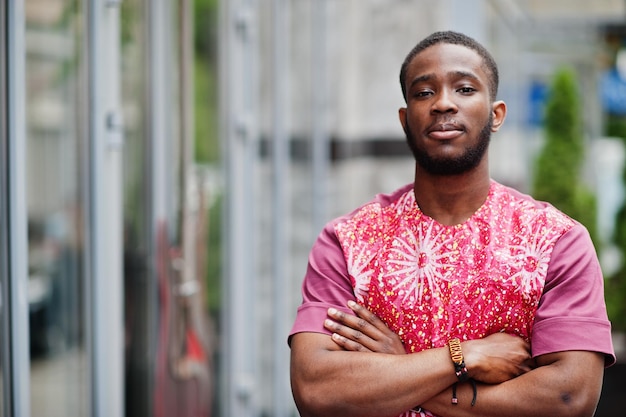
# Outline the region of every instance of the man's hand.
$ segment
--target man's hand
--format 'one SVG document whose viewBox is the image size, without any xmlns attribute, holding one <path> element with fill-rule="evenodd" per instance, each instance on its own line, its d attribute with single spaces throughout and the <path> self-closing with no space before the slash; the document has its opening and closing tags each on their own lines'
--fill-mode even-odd
<svg viewBox="0 0 626 417">
<path fill-rule="evenodd" d="M 529 344 L 519 337 L 503 333 L 496 333 L 481 339 L 462 342 L 462 349 L 466 366 L 471 377 L 478 381 L 490 384 L 500 383 L 521 375 L 532 369 L 534 362 L 531 357 Z"/>
<path fill-rule="evenodd" d="M 327 329 L 333 332 L 332 339 L 335 343 L 344 349 L 350 351 L 376 352 L 380 353 L 397 354 L 406 354 L 402 341 L 399 336 L 389 329 L 385 323 L 381 321 L 378 317 L 362 306 L 353 301 L 348 301 L 347 306 L 353 310 L 356 316 L 344 313 L 333 308 L 329 309 L 328 314 L 333 320 L 327 319 L 324 324 Z"/>
</svg>

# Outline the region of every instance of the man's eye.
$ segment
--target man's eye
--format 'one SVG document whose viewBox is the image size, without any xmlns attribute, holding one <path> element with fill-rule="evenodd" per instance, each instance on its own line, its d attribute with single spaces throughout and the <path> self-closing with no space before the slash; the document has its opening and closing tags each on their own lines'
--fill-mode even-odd
<svg viewBox="0 0 626 417">
<path fill-rule="evenodd" d="M 415 97 L 420 98 L 426 97 L 432 94 L 432 92 L 428 90 L 422 90 L 424 91 L 419 91 L 415 93 Z"/>
<path fill-rule="evenodd" d="M 473 88 L 471 87 L 461 87 L 463 88 L 459 88 L 457 91 L 464 94 L 468 94 L 477 91 Z"/>
</svg>

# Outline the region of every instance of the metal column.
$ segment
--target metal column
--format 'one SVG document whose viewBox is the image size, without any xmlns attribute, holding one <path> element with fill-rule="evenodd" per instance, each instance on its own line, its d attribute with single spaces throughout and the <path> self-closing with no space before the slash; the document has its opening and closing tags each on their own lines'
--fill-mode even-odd
<svg viewBox="0 0 626 417">
<path fill-rule="evenodd" d="M 11 243 L 7 249 L 9 286 L 8 295 L 5 299 L 9 300 L 8 313 L 11 324 L 9 342 L 11 365 L 8 376 L 11 387 L 11 410 L 13 415 L 30 416 L 30 375 L 29 340 L 29 309 L 27 295 L 28 277 L 27 256 L 28 252 L 27 239 L 26 159 L 25 68 L 25 25 L 24 1 L 10 1 L 6 4 L 7 62 L 7 141 L 6 146 L 7 166 L 1 168 L 6 170 L 6 200 L 8 234 L 7 241 Z"/>
<path fill-rule="evenodd" d="M 330 143 L 326 115 L 328 103 L 327 54 L 328 54 L 326 29 L 327 0 L 319 0 L 312 3 L 312 44 L 311 48 L 312 98 L 312 181 L 313 198 L 312 200 L 313 212 L 312 216 L 313 236 L 317 236 L 328 220 L 329 211 L 328 202 L 328 181 L 330 157 Z"/>
<path fill-rule="evenodd" d="M 258 142 L 258 131 L 256 120 L 258 99 L 257 66 L 258 37 L 257 32 L 257 4 L 255 0 L 234 0 L 220 3 L 220 119 L 220 133 L 224 168 L 225 188 L 223 231 L 224 245 L 222 308 L 221 389 L 220 397 L 223 401 L 221 412 L 224 417 L 236 416 L 245 417 L 257 415 L 256 398 L 256 358 L 257 354 L 255 316 L 255 255 L 256 229 L 254 207 L 254 184 Z"/>
<path fill-rule="evenodd" d="M 119 10 L 120 0 L 92 0 L 89 4 L 89 45 L 90 139 L 90 196 L 89 219 L 92 225 L 89 243 L 92 278 L 91 284 L 92 320 L 92 374 L 93 378 L 92 397 L 93 416 L 122 417 L 124 412 L 124 385 L 123 366 L 124 356 L 123 333 L 124 325 L 123 321 L 122 222 L 122 127 L 121 123 Z"/>
<path fill-rule="evenodd" d="M 272 0 L 273 28 L 272 38 L 273 52 L 272 56 L 273 90 L 273 100 L 272 104 L 273 122 L 272 163 L 273 170 L 272 187 L 272 260 L 273 312 L 274 324 L 272 367 L 273 373 L 273 416 L 278 417 L 286 417 L 290 411 L 291 400 L 289 380 L 289 351 L 285 340 L 288 330 L 285 319 L 289 317 L 288 308 L 289 282 L 286 275 L 291 257 L 288 241 L 290 235 L 288 228 L 290 216 L 288 200 L 289 194 L 289 163 L 290 154 L 288 121 L 289 117 L 289 18 L 290 0 Z"/>
</svg>

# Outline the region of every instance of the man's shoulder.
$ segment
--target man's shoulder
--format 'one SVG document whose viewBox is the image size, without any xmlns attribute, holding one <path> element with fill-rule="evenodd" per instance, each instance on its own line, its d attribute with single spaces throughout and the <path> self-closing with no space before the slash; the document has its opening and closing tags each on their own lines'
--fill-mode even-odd
<svg viewBox="0 0 626 417">
<path fill-rule="evenodd" d="M 414 200 L 414 196 L 413 192 L 414 184 L 410 183 L 404 185 L 397 189 L 389 193 L 381 193 L 377 194 L 374 198 L 360 208 L 362 208 L 374 204 L 383 208 L 394 205 L 403 200 L 407 198 Z"/>
<path fill-rule="evenodd" d="M 360 206 L 351 212 L 345 215 L 335 219 L 332 223 L 332 229 L 339 239 L 345 243 L 353 244 L 361 240 L 371 242 L 374 236 L 379 236 L 386 233 L 388 228 L 395 224 L 394 218 L 398 218 L 404 215 L 408 211 L 415 208 L 416 205 L 413 190 L 413 183 L 403 186 L 390 193 L 384 193 L 378 194 L 368 202 Z"/>
<path fill-rule="evenodd" d="M 389 207 L 404 203 L 412 204 L 414 202 L 413 187 L 413 183 L 409 183 L 389 193 L 380 193 L 375 195 L 372 199 L 356 208 L 350 212 L 333 220 L 333 224 L 337 224 L 344 223 L 354 218 L 357 218 L 372 212 L 381 212 Z"/>
<path fill-rule="evenodd" d="M 534 217 L 539 216 L 546 217 L 554 221 L 562 222 L 571 226 L 577 223 L 576 221 L 553 205 L 549 202 L 536 199 L 530 195 L 509 186 L 494 182 L 497 197 L 501 204 L 511 207 L 521 216 L 526 217 Z"/>
</svg>

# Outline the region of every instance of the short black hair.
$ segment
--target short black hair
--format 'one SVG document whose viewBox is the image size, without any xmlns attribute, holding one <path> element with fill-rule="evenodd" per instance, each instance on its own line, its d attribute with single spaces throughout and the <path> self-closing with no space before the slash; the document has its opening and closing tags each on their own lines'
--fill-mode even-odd
<svg viewBox="0 0 626 417">
<path fill-rule="evenodd" d="M 413 60 L 419 53 L 428 48 L 439 43 L 459 45 L 469 48 L 476 52 L 482 59 L 487 73 L 490 77 L 489 81 L 490 97 L 492 101 L 495 101 L 497 94 L 499 82 L 498 67 L 492 55 L 478 42 L 474 39 L 464 34 L 452 31 L 440 31 L 432 34 L 420 41 L 409 53 L 406 57 L 402 65 L 400 73 L 400 81 L 403 97 L 407 101 L 406 78 L 408 67 Z"/>
</svg>

